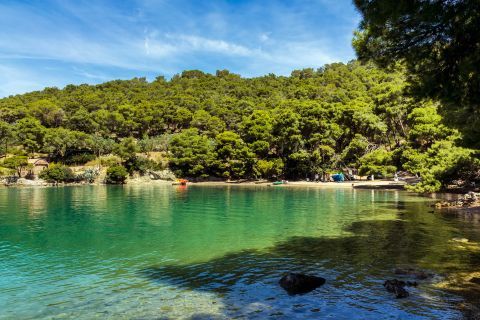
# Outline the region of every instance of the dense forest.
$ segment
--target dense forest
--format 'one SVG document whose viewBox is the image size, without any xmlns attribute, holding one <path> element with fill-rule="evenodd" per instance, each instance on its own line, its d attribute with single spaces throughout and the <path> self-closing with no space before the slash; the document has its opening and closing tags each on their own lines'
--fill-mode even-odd
<svg viewBox="0 0 480 320">
<path fill-rule="evenodd" d="M 53 161 L 69 165 L 80 164 L 112 154 L 118 155 L 119 163 L 130 172 L 170 167 L 177 176 L 204 179 L 209 178 L 240 179 L 267 178 L 303 179 L 348 168 L 358 169 L 361 175 L 391 176 L 397 171 L 407 171 L 421 177 L 422 181 L 412 188 L 418 191 L 434 191 L 453 183 L 460 185 L 478 180 L 478 162 L 475 151 L 462 146 L 463 134 L 445 125 L 438 110 L 443 106 L 433 100 L 412 98 L 404 93 L 407 87 L 406 72 L 400 65 L 386 71 L 372 64 L 353 61 L 346 64 L 340 63 L 330 64 L 318 69 L 294 70 L 289 77 L 271 74 L 255 78 L 243 78 L 226 70 L 217 71 L 214 75 L 195 70 L 185 71 L 167 80 L 160 76 L 150 83 L 143 78 L 112 81 L 97 85 L 68 85 L 63 89 L 53 88 L 0 99 L 0 154 L 22 156 L 44 153 Z M 151 153 L 162 154 L 161 159 L 150 157 Z M 13 168 L 7 158 L 2 166 Z"/>
</svg>

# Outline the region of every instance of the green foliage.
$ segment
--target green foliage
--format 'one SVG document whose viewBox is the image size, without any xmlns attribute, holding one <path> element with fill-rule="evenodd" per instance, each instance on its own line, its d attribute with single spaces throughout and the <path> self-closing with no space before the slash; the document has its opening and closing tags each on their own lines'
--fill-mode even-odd
<svg viewBox="0 0 480 320">
<path fill-rule="evenodd" d="M 110 138 L 106 138 L 101 136 L 95 135 L 91 135 L 90 138 L 90 151 L 97 155 L 99 158 L 102 154 L 103 155 L 109 154 L 113 152 L 116 146 L 116 144 L 114 140 Z"/>
<path fill-rule="evenodd" d="M 65 116 L 65 112 L 60 107 L 50 100 L 46 99 L 41 99 L 31 103 L 29 110 L 32 116 L 33 116 L 41 121 L 42 125 L 50 127 L 59 127 L 62 123 Z"/>
<path fill-rule="evenodd" d="M 135 156 L 127 159 L 122 165 L 126 168 L 127 172 L 131 174 L 136 171 L 142 174 L 144 174 L 148 172 L 148 170 L 153 170 L 153 171 L 162 169 L 160 165 L 154 161 L 141 156 Z"/>
<path fill-rule="evenodd" d="M 437 112 L 437 106 L 430 103 L 413 109 L 408 116 L 409 123 L 411 128 L 408 135 L 408 139 L 417 147 L 424 150 L 433 144 L 435 141 L 445 139 L 455 134 L 455 131 L 446 127 L 442 122 L 442 117 Z"/>
<path fill-rule="evenodd" d="M 278 148 L 277 153 L 280 157 L 285 158 L 298 151 L 302 144 L 302 138 L 300 130 L 300 115 L 289 108 L 279 108 L 274 110 L 273 129 L 272 131 L 276 144 Z"/>
<path fill-rule="evenodd" d="M 211 116 L 207 111 L 203 110 L 199 110 L 194 113 L 191 121 L 190 126 L 199 130 L 199 132 L 205 134 L 211 138 L 213 138 L 218 134 L 225 130 L 225 123 L 219 118 L 215 116 Z"/>
<path fill-rule="evenodd" d="M 406 149 L 403 154 L 406 161 L 403 165 L 405 169 L 418 174 L 423 180 L 411 188 L 412 191 L 421 192 L 432 192 L 439 191 L 442 186 L 446 186 L 454 180 L 460 178 L 459 172 L 464 171 L 463 176 L 468 179 L 469 175 L 474 174 L 479 171 L 478 161 L 471 158 L 472 150 L 456 146 L 454 142 L 450 140 L 442 140 L 434 143 L 424 152 L 413 149 Z"/>
<path fill-rule="evenodd" d="M 62 128 L 53 128 L 51 129 L 46 129 L 45 134 L 43 139 L 45 145 L 42 151 L 48 152 L 51 158 L 56 159 L 64 159 L 67 154 L 70 153 L 86 149 L 90 147 L 92 143 L 90 136 L 82 132 L 74 131 Z"/>
<path fill-rule="evenodd" d="M 363 60 L 373 60 L 383 66 L 395 66 L 400 62 L 407 67 L 411 93 L 419 97 L 439 100 L 443 103 L 442 112 L 447 121 L 456 125 L 465 135 L 464 143 L 476 148 L 480 148 L 480 121 L 478 115 L 480 103 L 480 92 L 478 88 L 480 81 L 480 36 L 478 29 L 480 22 L 480 2 L 476 0 L 453 1 L 449 0 L 425 1 L 406 1 L 354 0 L 355 3 L 363 18 L 353 43 L 359 57 Z"/>
<path fill-rule="evenodd" d="M 29 166 L 28 162 L 28 158 L 25 156 L 14 156 L 12 157 L 6 158 L 3 162 L 3 167 L 11 169 L 16 171 L 19 177 L 21 176 L 21 171 Z"/>
<path fill-rule="evenodd" d="M 16 170 L 8 168 L 2 167 L 0 165 L 0 177 L 7 177 L 15 174 L 16 172 Z"/>
<path fill-rule="evenodd" d="M 409 188 L 413 191 L 422 192 L 435 192 L 446 186 L 456 180 L 460 179 L 464 183 L 474 180 L 477 173 L 480 172 L 478 165 L 475 165 L 478 161 L 473 158 L 473 150 L 463 148 L 457 145 L 456 141 L 459 139 L 459 135 L 456 131 L 449 128 L 442 124 L 442 118 L 437 112 L 437 107 L 430 103 L 415 107 L 409 114 L 408 118 L 411 128 L 407 136 L 408 140 L 401 152 L 400 161 L 404 169 L 416 174 L 421 178 L 421 182 Z"/>
<path fill-rule="evenodd" d="M 97 85 L 70 85 L 63 89 L 51 89 L 0 99 L 0 145 L 7 143 L 9 154 L 26 155 L 25 151 L 46 153 L 56 162 L 67 164 L 80 164 L 86 161 L 88 165 L 113 167 L 122 164 L 128 172 L 144 172 L 168 166 L 180 177 L 203 178 L 230 178 L 234 179 L 260 177 L 271 179 L 281 176 L 290 179 L 305 178 L 350 167 L 360 168 L 363 172 L 385 175 L 392 174 L 393 166 L 420 174 L 424 185 L 443 186 L 456 177 L 455 170 L 468 180 L 475 176 L 475 162 L 472 155 L 460 156 L 457 151 L 464 137 L 444 124 L 444 104 L 416 100 L 404 94 L 410 74 L 402 64 L 396 64 L 388 72 L 368 63 L 353 61 L 347 64 L 333 63 L 318 69 L 294 70 L 290 77 L 270 75 L 254 78 L 244 78 L 222 69 L 213 75 L 196 70 L 183 72 L 169 80 L 161 78 L 149 83 L 143 78 L 112 81 Z M 451 165 L 441 165 L 435 172 L 424 170 L 432 149 L 438 143 L 454 153 L 460 160 Z M 98 159 L 91 160 L 93 153 Z M 144 153 L 146 158 L 137 153 Z"/>
<path fill-rule="evenodd" d="M 100 174 L 99 170 L 95 168 L 86 168 L 81 174 L 77 175 L 76 180 L 81 181 L 85 181 L 89 183 L 93 183 L 95 180 Z"/>
<path fill-rule="evenodd" d="M 77 154 L 70 155 L 64 159 L 64 164 L 69 165 L 83 165 L 87 163 L 96 159 L 95 155 L 91 153 L 81 153 Z"/>
<path fill-rule="evenodd" d="M 262 110 L 255 110 L 252 114 L 247 117 L 244 117 L 242 122 L 240 126 L 240 130 L 242 134 L 244 141 L 248 143 L 252 151 L 259 157 L 267 157 L 270 151 L 270 147 L 273 140 L 272 129 L 273 131 L 273 120 L 269 112 Z"/>
<path fill-rule="evenodd" d="M 74 181 L 75 177 L 71 169 L 65 165 L 52 163 L 49 167 L 41 171 L 39 175 L 40 178 L 45 180 L 48 182 L 70 182 Z"/>
<path fill-rule="evenodd" d="M 248 177 L 254 172 L 252 172 L 254 161 L 254 155 L 239 135 L 231 131 L 226 131 L 216 136 L 215 151 L 218 158 L 218 168 L 221 176 L 228 178 L 233 178 L 237 179 L 243 177 Z"/>
<path fill-rule="evenodd" d="M 172 156 L 171 163 L 171 168 L 177 176 L 184 177 L 200 177 L 205 178 L 213 174 L 216 161 L 216 156 L 213 141 L 206 136 L 199 134 L 198 129 L 193 128 L 185 130 L 182 132 L 173 136 L 171 142 L 170 151 Z"/>
<path fill-rule="evenodd" d="M 0 154 L 5 154 L 5 156 L 8 152 L 8 144 L 12 137 L 13 130 L 12 126 L 8 123 L 4 121 L 0 120 Z"/>
<path fill-rule="evenodd" d="M 35 152 L 39 150 L 43 146 L 45 131 L 45 127 L 41 125 L 40 121 L 34 118 L 23 118 L 17 122 L 15 127 L 17 139 L 24 147 L 28 152 Z"/>
<path fill-rule="evenodd" d="M 282 160 L 280 159 L 276 159 L 272 160 L 259 160 L 255 163 L 254 168 L 254 172 L 256 177 L 260 178 L 269 179 L 275 179 L 281 176 L 283 171 L 284 165 Z"/>
<path fill-rule="evenodd" d="M 140 151 L 146 153 L 155 152 L 168 151 L 171 136 L 167 134 L 160 135 L 162 136 L 145 137 L 141 140 L 138 141 L 138 146 Z"/>
<path fill-rule="evenodd" d="M 98 166 L 109 167 L 121 164 L 121 160 L 118 156 L 112 155 L 108 156 L 101 156 L 94 160 L 86 163 L 86 165 L 91 166 Z"/>
<path fill-rule="evenodd" d="M 392 153 L 388 151 L 383 148 L 372 151 L 359 159 L 360 166 L 359 167 L 359 174 L 363 176 L 370 175 L 384 178 L 388 176 L 392 176 L 397 169 L 393 164 L 392 157 Z"/>
<path fill-rule="evenodd" d="M 309 174 L 316 171 L 312 166 L 312 155 L 305 150 L 300 150 L 296 152 L 291 154 L 290 154 L 287 160 L 287 172 L 286 170 L 287 175 L 292 177 L 299 178 L 303 178 L 308 177 Z M 292 168 L 296 168 L 294 172 L 291 172 Z"/>
<path fill-rule="evenodd" d="M 108 184 L 124 184 L 128 176 L 128 172 L 127 171 L 123 166 L 118 165 L 107 168 L 106 177 L 105 182 Z"/>
<path fill-rule="evenodd" d="M 358 164 L 358 160 L 367 152 L 369 146 L 369 142 L 367 138 L 366 138 L 360 134 L 356 134 L 345 149 L 343 151 L 341 156 L 344 163 L 348 165 L 354 165 Z"/>
<path fill-rule="evenodd" d="M 133 137 L 129 137 L 129 138 L 122 139 L 120 143 L 117 146 L 115 150 L 115 154 L 119 156 L 120 158 L 124 160 L 135 157 L 136 152 L 138 152 L 137 142 L 136 141 Z"/>
</svg>

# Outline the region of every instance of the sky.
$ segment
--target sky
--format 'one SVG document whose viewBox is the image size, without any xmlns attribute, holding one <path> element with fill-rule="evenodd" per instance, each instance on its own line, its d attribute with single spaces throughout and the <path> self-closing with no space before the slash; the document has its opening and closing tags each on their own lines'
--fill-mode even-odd
<svg viewBox="0 0 480 320">
<path fill-rule="evenodd" d="M 68 84 L 94 84 L 116 79 L 130 79 L 134 77 L 145 77 L 151 81 L 158 76 L 170 77 L 185 70 L 197 69 L 211 73 L 224 68 L 248 78 L 267 74 L 289 75 L 292 70 L 309 67 L 317 68 L 330 62 L 347 62 L 355 57 L 351 44 L 352 34 L 361 19 L 350 0 L 209 0 L 131 0 L 69 0 L 0 0 L 0 97 L 51 87 L 63 87 Z"/>
</svg>

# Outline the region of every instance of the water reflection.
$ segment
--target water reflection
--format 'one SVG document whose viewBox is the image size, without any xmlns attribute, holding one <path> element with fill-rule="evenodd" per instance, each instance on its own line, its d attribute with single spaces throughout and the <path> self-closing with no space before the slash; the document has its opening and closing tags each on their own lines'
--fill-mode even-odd
<svg viewBox="0 0 480 320">
<path fill-rule="evenodd" d="M 312 273 L 327 278 L 327 284 L 311 294 L 295 299 L 301 302 L 305 317 L 317 316 L 319 306 L 322 317 L 335 316 L 340 319 L 342 314 L 351 319 L 369 317 L 417 318 L 425 317 L 430 318 L 457 319 L 460 315 L 453 305 L 459 301 L 458 297 L 445 295 L 433 286 L 431 281 L 425 281 L 417 288 L 411 289 L 412 295 L 407 302 L 395 303 L 382 286 L 384 280 L 394 277 L 393 268 L 406 265 L 432 268 L 437 274 L 445 271 L 443 261 L 453 259 L 464 259 L 464 253 L 445 246 L 443 237 L 451 238 L 452 234 L 433 235 L 421 232 L 410 222 L 395 220 L 385 221 L 363 221 L 354 223 L 350 228 L 352 236 L 338 238 L 295 237 L 278 243 L 267 250 L 246 250 L 199 264 L 151 266 L 140 271 L 141 274 L 161 284 L 167 284 L 188 289 L 218 293 L 223 295 L 224 315 L 228 317 L 246 316 L 260 318 L 274 314 L 287 318 L 295 316 L 295 308 L 291 306 L 293 300 L 278 285 L 278 279 L 286 272 L 292 271 Z M 254 303 L 258 304 L 252 315 L 250 309 Z M 436 248 L 433 253 L 428 250 L 431 245 Z M 392 308 L 392 304 L 397 304 L 398 309 Z M 429 242 L 430 246 L 418 246 Z"/>
<path fill-rule="evenodd" d="M 473 250 L 473 244 L 480 240 L 478 221 L 433 214 L 426 199 L 395 191 L 305 188 L 271 188 L 260 186 L 199 187 L 149 186 L 94 186 L 30 189 L 0 189 L 0 305 L 6 306 L 0 313 L 0 318 L 50 318 L 63 316 L 69 318 L 156 318 L 161 314 L 168 318 L 229 318 L 236 317 L 259 318 L 320 318 L 330 315 L 340 318 L 383 318 L 391 316 L 398 318 L 454 318 L 459 315 L 455 308 L 457 298 L 434 286 L 447 275 L 458 272 L 470 272 L 480 261 L 479 250 Z M 401 264 L 434 271 L 440 277 L 413 290 L 412 298 L 405 301 L 394 300 L 381 286 L 383 280 L 392 277 L 392 269 Z M 308 296 L 289 297 L 276 285 L 281 273 L 287 271 L 311 272 L 328 278 L 327 285 Z M 452 238 L 467 238 L 472 246 L 451 242 Z"/>
</svg>

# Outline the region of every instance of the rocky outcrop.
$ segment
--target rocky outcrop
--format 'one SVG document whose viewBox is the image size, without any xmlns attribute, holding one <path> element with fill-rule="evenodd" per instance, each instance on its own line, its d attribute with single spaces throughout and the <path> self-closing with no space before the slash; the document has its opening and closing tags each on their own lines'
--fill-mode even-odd
<svg viewBox="0 0 480 320">
<path fill-rule="evenodd" d="M 409 296 L 409 292 L 404 287 L 415 287 L 419 284 L 415 281 L 405 280 L 391 279 L 393 280 L 386 280 L 383 285 L 388 292 L 394 293 L 396 298 L 405 298 Z M 397 275 L 408 278 L 413 278 L 417 280 L 423 280 L 434 277 L 434 274 L 421 270 L 409 267 L 405 268 L 396 268 L 393 272 Z"/>
<path fill-rule="evenodd" d="M 148 171 L 148 173 L 149 177 L 153 180 L 167 180 L 172 181 L 176 180 L 176 178 L 174 174 L 171 170 L 167 169 L 159 171 L 151 171 L 153 170 Z"/>
<path fill-rule="evenodd" d="M 434 204 L 435 208 L 439 209 L 444 208 L 465 208 L 477 206 L 480 206 L 480 193 L 470 192 L 461 197 L 460 199 L 448 201 L 444 201 L 438 202 Z"/>
<path fill-rule="evenodd" d="M 396 279 L 392 279 L 394 280 L 388 280 L 383 283 L 385 284 L 383 284 L 387 291 L 395 294 L 396 298 L 405 298 L 409 296 L 409 294 L 404 287 L 408 284 L 404 281 L 398 280 Z"/>
<path fill-rule="evenodd" d="M 14 177 L 6 177 L 2 182 L 4 185 L 9 186 L 46 186 L 50 184 L 45 181 L 46 180 L 38 179 L 33 179 L 35 180 L 30 179 Z"/>
<path fill-rule="evenodd" d="M 324 278 L 316 276 L 302 274 L 296 273 L 289 273 L 282 277 L 279 281 L 280 286 L 290 294 L 300 294 L 307 293 L 323 285 L 326 281 Z"/>
</svg>

